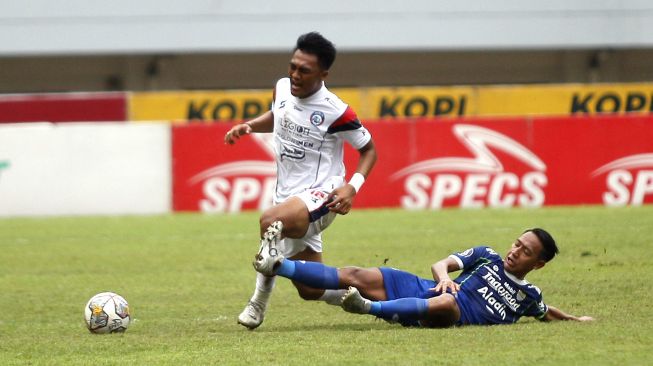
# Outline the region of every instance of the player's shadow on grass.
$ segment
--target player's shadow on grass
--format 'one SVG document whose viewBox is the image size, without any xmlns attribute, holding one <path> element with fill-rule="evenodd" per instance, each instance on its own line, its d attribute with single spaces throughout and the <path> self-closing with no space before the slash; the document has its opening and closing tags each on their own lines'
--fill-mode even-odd
<svg viewBox="0 0 653 366">
<path fill-rule="evenodd" d="M 473 332 L 484 331 L 503 330 L 506 326 L 512 329 L 526 327 L 524 328 L 543 326 L 549 326 L 535 320 L 529 320 L 518 322 L 514 324 L 509 324 L 485 326 L 470 326 L 442 328 L 412 327 L 404 327 L 399 324 L 386 322 L 378 318 L 377 320 L 369 323 L 342 323 L 320 324 L 292 325 L 285 325 L 279 326 L 273 325 L 255 330 L 257 332 L 268 332 L 272 333 L 285 332 L 294 332 L 313 331 L 318 330 L 339 332 L 346 331 L 358 331 L 362 332 L 373 331 L 393 331 L 399 329 L 428 330 L 426 331 L 441 330 L 463 329 Z"/>
<path fill-rule="evenodd" d="M 364 323 L 358 323 L 354 324 L 350 323 L 315 324 L 295 325 L 270 326 L 255 330 L 258 332 L 296 332 L 313 331 L 317 330 L 338 332 L 347 331 L 357 331 L 364 332 L 374 330 L 378 331 L 391 330 L 402 326 L 395 324 L 391 324 L 381 321 L 374 321 L 376 322 Z"/>
</svg>

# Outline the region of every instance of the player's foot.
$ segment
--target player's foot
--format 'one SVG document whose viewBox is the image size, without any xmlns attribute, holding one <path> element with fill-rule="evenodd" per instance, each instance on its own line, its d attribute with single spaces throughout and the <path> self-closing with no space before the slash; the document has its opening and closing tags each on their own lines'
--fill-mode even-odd
<svg viewBox="0 0 653 366">
<path fill-rule="evenodd" d="M 364 314 L 368 314 L 370 310 L 371 306 L 371 301 L 362 297 L 359 291 L 356 287 L 349 287 L 347 291 L 344 295 L 342 299 L 342 307 L 345 311 L 353 313 Z"/>
<path fill-rule="evenodd" d="M 252 330 L 256 328 L 261 325 L 264 319 L 265 307 L 253 301 L 249 301 L 244 309 L 238 317 L 238 323 Z"/>
<path fill-rule="evenodd" d="M 256 271 L 269 276 L 275 275 L 276 270 L 284 259 L 284 256 L 279 253 L 276 247 L 281 235 L 283 225 L 281 221 L 274 221 L 267 229 L 263 236 L 260 249 L 253 262 L 253 265 Z"/>
</svg>

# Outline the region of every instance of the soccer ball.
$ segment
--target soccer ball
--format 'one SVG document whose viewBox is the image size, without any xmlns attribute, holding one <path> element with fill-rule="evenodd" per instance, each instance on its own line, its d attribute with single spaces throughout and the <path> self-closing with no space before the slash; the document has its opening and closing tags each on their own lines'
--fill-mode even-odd
<svg viewBox="0 0 653 366">
<path fill-rule="evenodd" d="M 126 300 L 118 294 L 111 292 L 103 292 L 93 296 L 88 302 L 85 307 L 84 312 L 86 324 L 90 332 L 102 334 L 104 333 L 123 332 L 127 329 L 131 320 L 131 316 L 129 306 Z"/>
</svg>

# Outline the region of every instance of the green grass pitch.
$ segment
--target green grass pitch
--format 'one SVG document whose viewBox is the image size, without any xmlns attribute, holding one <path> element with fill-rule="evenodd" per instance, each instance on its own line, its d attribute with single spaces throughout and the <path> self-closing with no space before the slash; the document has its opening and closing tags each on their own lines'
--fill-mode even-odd
<svg viewBox="0 0 653 366">
<path fill-rule="evenodd" d="M 543 269 L 530 274 L 528 279 L 543 290 L 545 301 L 575 315 L 593 315 L 598 321 L 587 324 L 572 322 L 544 323 L 524 318 L 517 325 L 442 329 L 411 329 L 378 321 L 370 316 L 352 315 L 327 304 L 301 301 L 288 280 L 279 278 L 263 326 L 251 332 L 236 324 L 236 317 L 252 293 L 255 275 L 250 263 L 257 246 L 258 214 L 218 215 L 183 214 L 145 217 L 95 217 L 0 219 L 0 365 L 101 365 L 314 364 L 564 365 L 569 364 L 650 365 L 653 340 L 651 277 L 653 273 L 653 205 L 638 208 L 566 207 L 531 210 L 455 210 L 410 212 L 399 210 L 359 210 L 338 219 L 324 234 L 327 265 L 391 266 L 429 277 L 431 264 L 453 252 L 479 244 L 488 244 L 503 254 L 523 229 L 536 226 L 549 229 L 559 243 L 561 254 Z M 82 307 L 94 293 L 111 290 L 129 300 L 135 320 L 125 334 L 93 335 L 84 328 Z"/>
</svg>

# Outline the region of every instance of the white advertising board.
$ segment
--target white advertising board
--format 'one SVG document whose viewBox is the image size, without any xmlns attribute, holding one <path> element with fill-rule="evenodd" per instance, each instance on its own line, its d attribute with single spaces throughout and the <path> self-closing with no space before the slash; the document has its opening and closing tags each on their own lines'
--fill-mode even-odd
<svg viewBox="0 0 653 366">
<path fill-rule="evenodd" d="M 0 216 L 149 214 L 166 213 L 170 211 L 171 178 L 170 127 L 163 124 L 79 123 L 65 124 L 31 123 L 24 124 L 0 125 Z"/>
</svg>

